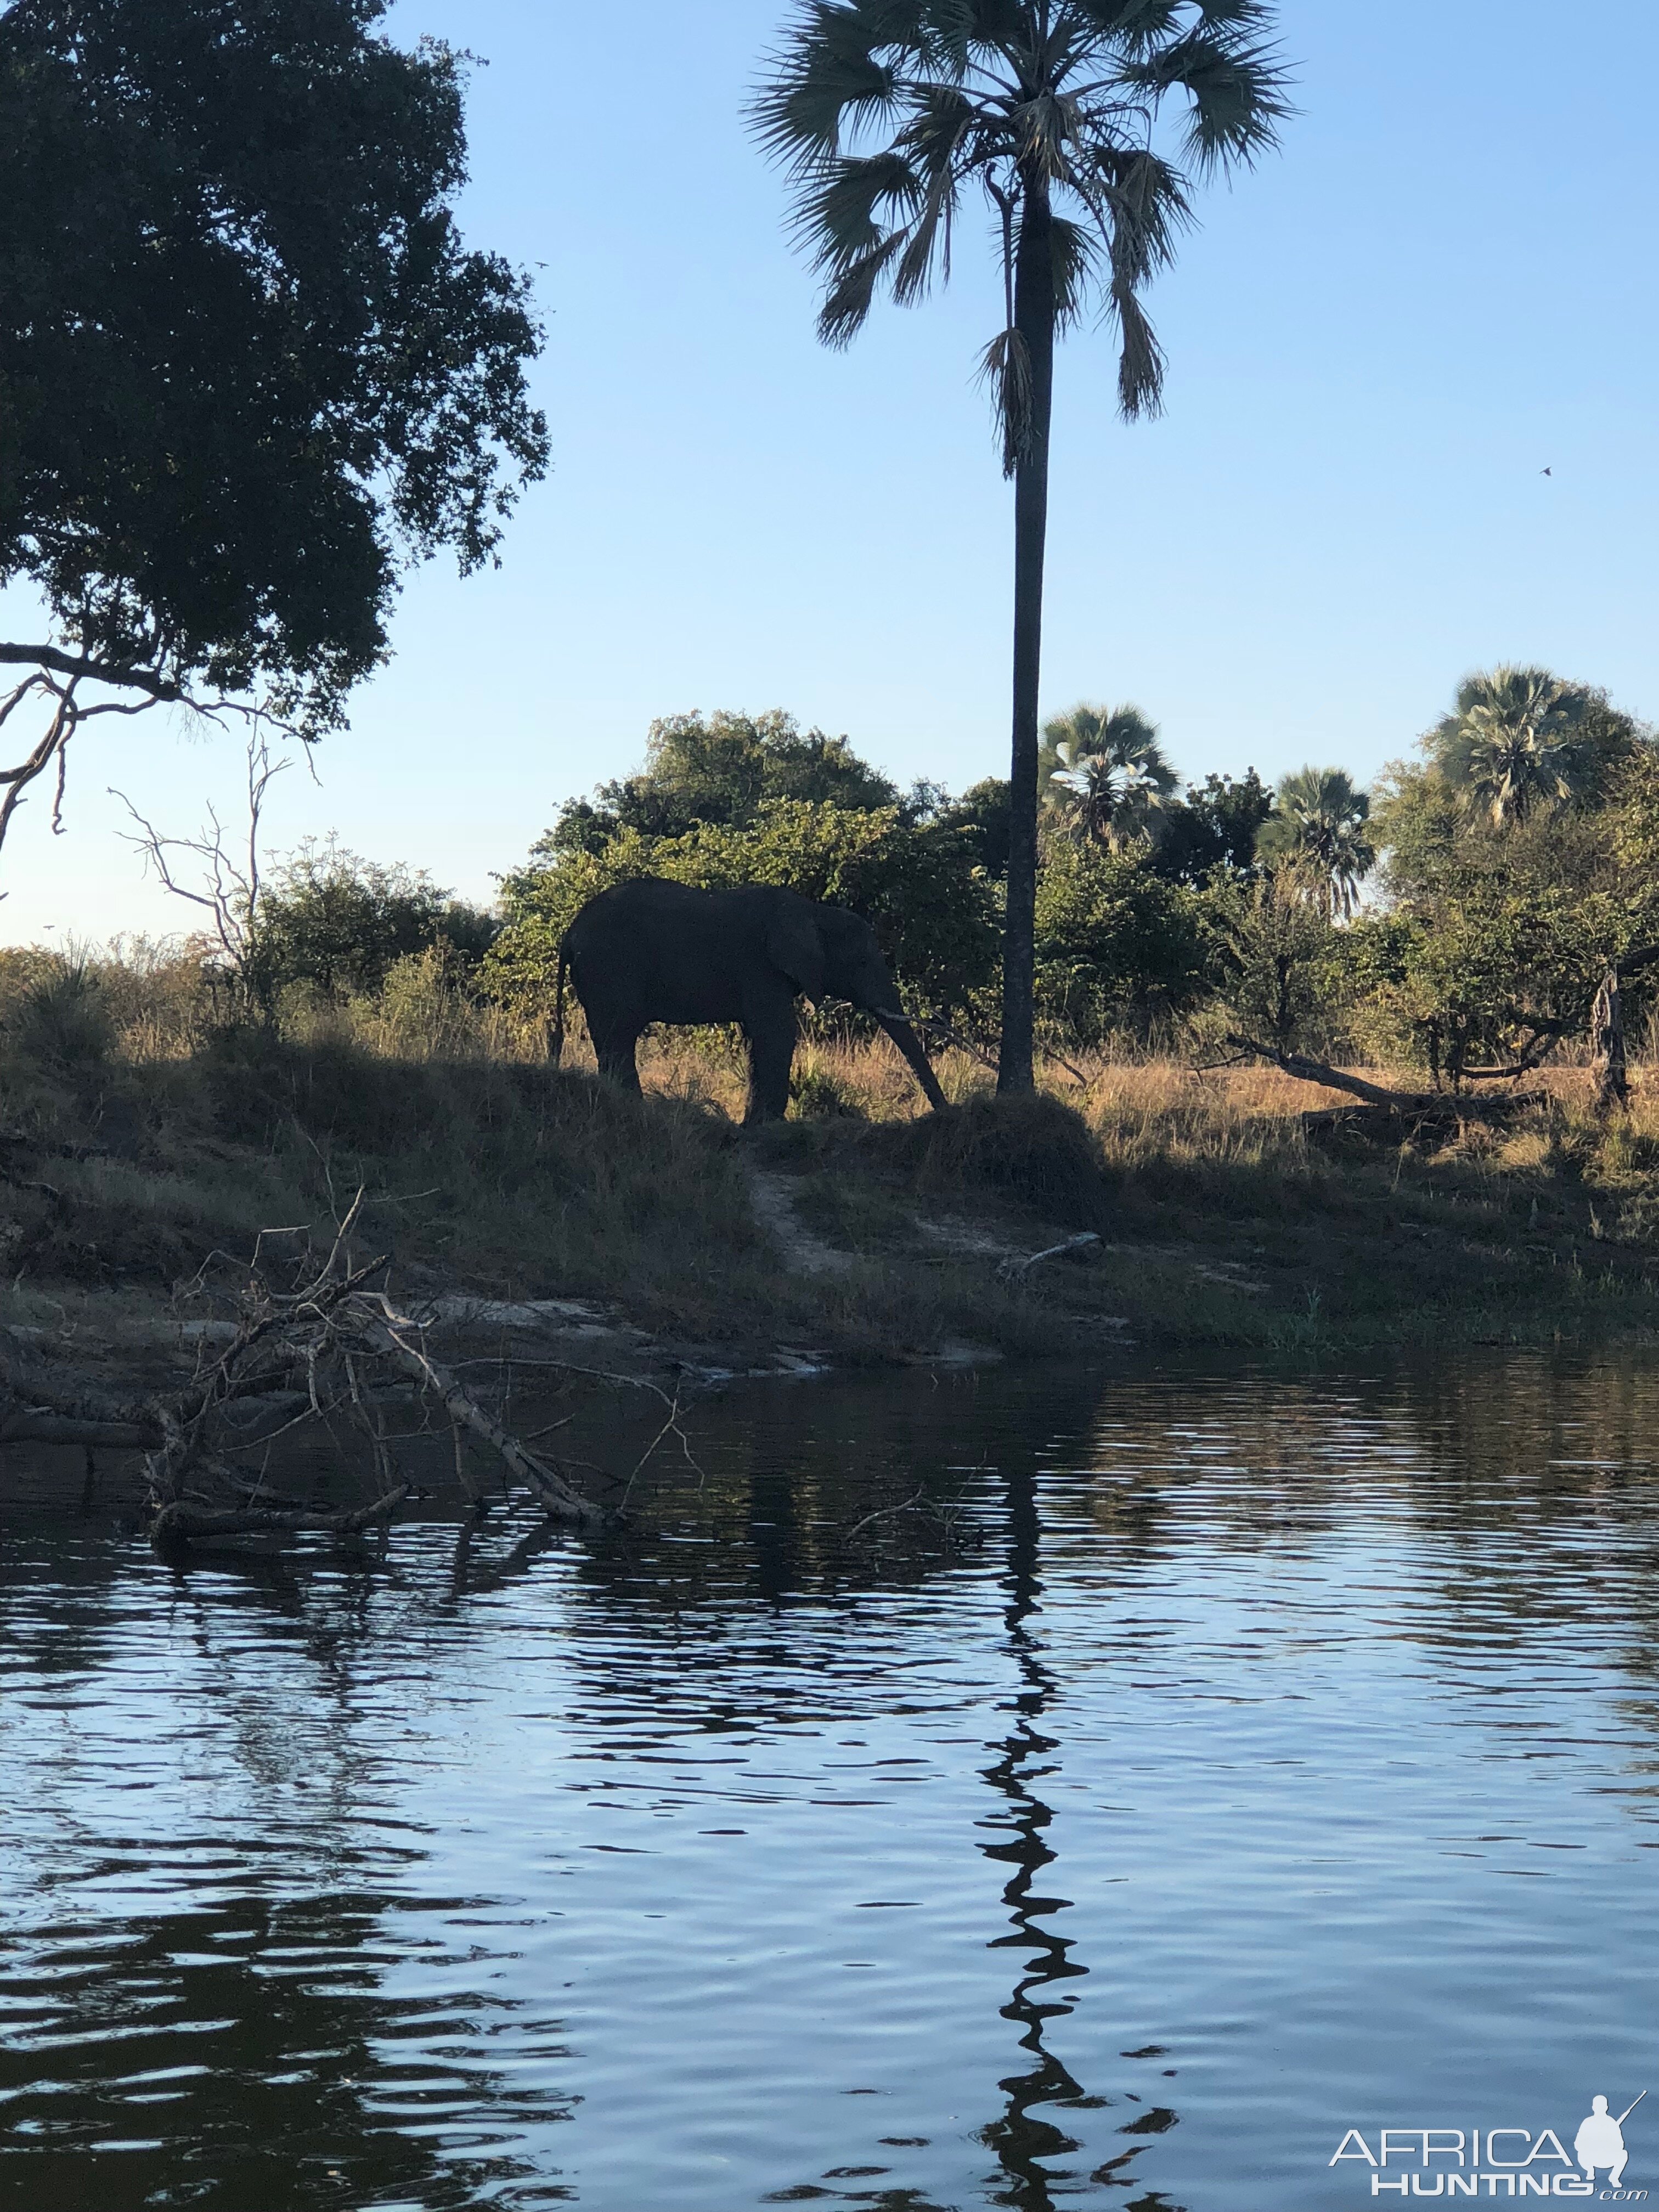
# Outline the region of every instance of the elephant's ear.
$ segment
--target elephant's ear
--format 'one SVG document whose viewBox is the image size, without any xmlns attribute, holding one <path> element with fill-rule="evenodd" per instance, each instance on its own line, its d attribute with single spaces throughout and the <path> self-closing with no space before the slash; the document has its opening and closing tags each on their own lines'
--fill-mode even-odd
<svg viewBox="0 0 1659 2212">
<path fill-rule="evenodd" d="M 816 1003 L 823 996 L 825 987 L 825 956 L 817 924 L 808 901 L 793 901 L 781 904 L 769 921 L 765 939 L 765 954 L 769 962 L 793 982 L 797 992 Z"/>
</svg>

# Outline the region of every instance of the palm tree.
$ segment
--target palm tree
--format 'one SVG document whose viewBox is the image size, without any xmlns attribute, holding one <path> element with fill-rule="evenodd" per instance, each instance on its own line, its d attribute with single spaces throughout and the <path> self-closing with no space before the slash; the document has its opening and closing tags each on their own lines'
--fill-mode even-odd
<svg viewBox="0 0 1659 2212">
<path fill-rule="evenodd" d="M 920 301 L 935 277 L 948 277 L 957 218 L 974 186 L 984 191 L 1000 244 L 1004 323 L 981 362 L 995 399 L 1005 473 L 1015 480 L 1015 558 L 1011 824 L 1000 1090 L 1032 1089 L 1033 970 L 1041 632 L 1054 339 L 1097 299 L 1115 325 L 1120 343 L 1118 404 L 1126 419 L 1157 411 L 1164 363 L 1140 299 L 1190 216 L 1190 176 L 1235 170 L 1274 143 L 1285 107 L 1284 70 L 1262 34 L 1273 15 L 1267 0 L 803 0 L 754 111 L 762 141 L 791 174 L 797 232 L 825 281 L 818 332 L 832 346 L 850 343 L 884 286 L 901 305 Z M 1181 108 L 1179 136 L 1167 153 L 1153 142 L 1160 114 L 1172 97 Z"/>
<path fill-rule="evenodd" d="M 1582 727 L 1592 703 L 1589 694 L 1541 669 L 1504 665 L 1468 678 L 1459 688 L 1455 710 L 1432 732 L 1428 744 L 1443 774 L 1472 813 L 1484 813 L 1499 832 L 1537 811 L 1553 811 L 1583 795 L 1592 768 Z"/>
<path fill-rule="evenodd" d="M 1163 755 L 1157 728 L 1134 706 L 1103 707 L 1083 703 L 1044 724 L 1038 766 L 1039 798 L 1042 804 L 1083 834 L 1119 852 L 1132 843 L 1149 840 L 1176 789 L 1177 778 Z"/>
<path fill-rule="evenodd" d="M 1283 873 L 1330 915 L 1346 919 L 1356 905 L 1359 884 L 1375 863 L 1376 851 L 1365 833 L 1370 813 L 1370 799 L 1342 769 L 1307 767 L 1282 779 L 1275 796 L 1276 812 L 1261 825 L 1256 840 L 1256 857 L 1273 872 Z"/>
</svg>

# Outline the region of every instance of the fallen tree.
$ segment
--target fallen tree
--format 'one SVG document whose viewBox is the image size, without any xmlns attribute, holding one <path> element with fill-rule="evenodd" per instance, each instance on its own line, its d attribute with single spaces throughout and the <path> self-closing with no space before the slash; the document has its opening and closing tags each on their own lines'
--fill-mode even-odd
<svg viewBox="0 0 1659 2212">
<path fill-rule="evenodd" d="M 1252 1059 L 1271 1064 L 1294 1079 L 1348 1094 L 1379 1115 L 1401 1122 L 1500 1120 L 1548 1102 L 1547 1092 L 1534 1091 L 1473 1096 L 1459 1092 L 1409 1092 L 1390 1089 L 1308 1056 L 1237 1033 L 1229 1033 L 1224 1041 L 1236 1057 L 1224 1066 Z M 1352 1109 L 1337 1109 L 1304 1116 L 1304 1124 L 1352 1116 Z"/>
</svg>

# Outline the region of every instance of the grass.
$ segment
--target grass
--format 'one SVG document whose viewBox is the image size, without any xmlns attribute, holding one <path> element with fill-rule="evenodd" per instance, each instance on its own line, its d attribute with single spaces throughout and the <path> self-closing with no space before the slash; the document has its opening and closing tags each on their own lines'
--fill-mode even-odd
<svg viewBox="0 0 1659 2212">
<path fill-rule="evenodd" d="M 670 1344 L 729 1360 L 785 1343 L 853 1362 L 932 1358 L 954 1344 L 1024 1355 L 1133 1345 L 1302 1354 L 1472 1340 L 1510 1343 L 1646 1337 L 1659 1328 L 1659 1072 L 1640 1070 L 1630 1114 L 1598 1123 L 1582 1071 L 1552 1073 L 1549 1104 L 1501 1135 L 1473 1127 L 1425 1150 L 1310 1137 L 1302 1115 L 1332 1100 L 1270 1070 L 1200 1073 L 1171 1060 L 1076 1062 L 1084 1081 L 1056 1067 L 1037 1098 L 997 1103 L 984 1067 L 957 1053 L 939 1064 L 952 1114 L 925 1118 L 908 1073 L 885 1043 L 805 1046 L 789 1122 L 759 1133 L 737 1130 L 744 1070 L 732 1039 L 658 1038 L 641 1053 L 646 1098 L 622 1097 L 580 1065 L 547 1068 L 540 1034 L 471 1004 L 438 963 L 406 963 L 378 998 L 343 1006 L 295 997 L 273 1032 L 228 1029 L 193 966 L 140 947 L 99 962 L 19 953 L 0 959 L 0 1320 L 116 1339 L 159 1327 L 210 1254 L 246 1255 L 263 1231 L 323 1230 L 360 1185 L 367 1192 L 363 1243 L 390 1253 L 404 1288 L 598 1300 Z M 1085 1228 L 1101 1246 L 1010 1282 L 999 1263 Z"/>
</svg>

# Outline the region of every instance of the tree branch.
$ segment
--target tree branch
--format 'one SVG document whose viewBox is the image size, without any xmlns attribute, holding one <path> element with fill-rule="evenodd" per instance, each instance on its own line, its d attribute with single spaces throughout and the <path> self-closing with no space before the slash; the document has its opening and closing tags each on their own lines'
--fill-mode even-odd
<svg viewBox="0 0 1659 2212">
<path fill-rule="evenodd" d="M 85 680 L 104 684 L 115 688 L 137 689 L 155 702 L 182 702 L 187 699 L 182 684 L 145 669 L 107 663 L 70 653 L 47 644 L 22 644 L 0 641 L 0 665 L 37 666 L 74 681 Z"/>
</svg>

